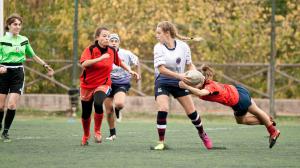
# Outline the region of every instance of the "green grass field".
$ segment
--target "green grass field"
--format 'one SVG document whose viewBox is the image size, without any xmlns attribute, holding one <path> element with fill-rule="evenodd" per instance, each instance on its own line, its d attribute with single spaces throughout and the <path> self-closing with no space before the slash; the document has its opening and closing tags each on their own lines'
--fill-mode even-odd
<svg viewBox="0 0 300 168">
<path fill-rule="evenodd" d="M 166 136 L 167 145 L 172 149 L 163 151 L 154 151 L 150 150 L 150 145 L 154 145 L 157 140 L 157 135 L 155 121 L 155 116 L 149 116 L 148 119 L 132 118 L 125 118 L 122 123 L 118 123 L 118 140 L 111 142 L 106 140 L 101 144 L 96 144 L 90 140 L 90 145 L 86 147 L 80 147 L 80 142 L 82 130 L 79 118 L 75 123 L 69 123 L 66 118 L 58 117 L 17 117 L 10 132 L 12 143 L 0 142 L 0 168 L 21 168 L 26 167 L 49 168 L 68 167 L 73 168 L 96 167 L 103 168 L 107 167 L 142 168 L 149 167 L 153 168 L 160 167 L 216 168 L 220 167 L 229 168 L 286 168 L 299 167 L 300 163 L 300 128 L 299 117 L 295 119 L 287 118 L 280 118 L 278 127 L 282 132 L 275 146 L 271 149 L 268 148 L 267 130 L 262 126 L 248 126 L 235 124 L 233 118 L 223 117 L 215 117 L 207 116 L 203 119 L 207 133 L 209 134 L 218 149 L 208 151 L 203 147 L 202 143 L 197 135 L 196 130 L 187 118 L 179 117 L 170 117 L 168 121 L 168 126 Z M 104 121 L 102 129 L 105 138 L 108 134 L 107 123 Z"/>
</svg>

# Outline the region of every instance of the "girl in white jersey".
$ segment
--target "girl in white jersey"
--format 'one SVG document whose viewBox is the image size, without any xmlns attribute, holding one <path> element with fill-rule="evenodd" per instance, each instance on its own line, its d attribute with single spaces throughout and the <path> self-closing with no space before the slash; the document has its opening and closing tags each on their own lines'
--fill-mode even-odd
<svg viewBox="0 0 300 168">
<path fill-rule="evenodd" d="M 105 106 L 107 115 L 107 119 L 109 126 L 110 132 L 110 136 L 105 139 L 110 140 L 112 140 L 111 141 L 116 139 L 116 135 L 115 120 L 113 111 L 115 111 L 117 119 L 117 121 L 121 121 L 121 115 L 120 110 L 124 109 L 126 94 L 129 90 L 131 86 L 130 84 L 131 76 L 128 72 L 117 66 L 113 65 L 113 69 L 111 73 L 112 87 L 111 86 L 112 89 L 109 96 L 106 98 L 105 102 Z M 138 57 L 128 50 L 123 49 L 119 47 L 120 43 L 120 39 L 118 35 L 116 34 L 110 34 L 109 39 L 109 46 L 114 47 L 118 52 L 119 58 L 129 67 L 138 65 Z M 114 103 L 114 107 L 113 109 L 113 105 Z"/>
<path fill-rule="evenodd" d="M 184 71 L 189 70 L 195 69 L 195 67 L 192 63 L 190 47 L 184 42 L 176 38 L 180 38 L 186 40 L 192 39 L 178 35 L 176 28 L 173 24 L 167 21 L 163 21 L 158 24 L 156 30 L 156 37 L 159 42 L 155 45 L 154 50 L 154 63 L 156 80 L 155 81 L 155 98 L 158 106 L 157 123 L 157 129 L 159 137 L 159 142 L 156 146 L 151 148 L 155 150 L 163 150 L 167 148 L 164 142 L 165 138 L 165 134 L 167 123 L 167 116 L 169 109 L 169 96 L 171 93 L 173 97 L 176 98 L 183 107 L 187 115 L 195 126 L 198 131 L 198 133 L 204 144 L 207 149 L 212 149 L 212 142 L 208 136 L 203 129 L 203 127 L 200 116 L 197 112 L 195 108 L 194 104 L 188 90 L 182 89 L 179 86 L 179 81 L 183 80 L 189 84 L 189 80 L 184 76 Z"/>
</svg>

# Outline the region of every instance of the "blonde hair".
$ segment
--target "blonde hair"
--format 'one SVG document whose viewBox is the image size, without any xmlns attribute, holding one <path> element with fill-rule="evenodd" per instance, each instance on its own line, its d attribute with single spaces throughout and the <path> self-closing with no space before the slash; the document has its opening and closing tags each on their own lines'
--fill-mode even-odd
<svg viewBox="0 0 300 168">
<path fill-rule="evenodd" d="M 175 25 L 172 23 L 168 21 L 163 21 L 159 23 L 158 23 L 157 27 L 160 27 L 164 33 L 169 32 L 171 37 L 173 38 L 177 38 L 181 40 L 188 41 L 200 41 L 205 40 L 201 37 L 187 37 L 179 34 Z"/>
</svg>

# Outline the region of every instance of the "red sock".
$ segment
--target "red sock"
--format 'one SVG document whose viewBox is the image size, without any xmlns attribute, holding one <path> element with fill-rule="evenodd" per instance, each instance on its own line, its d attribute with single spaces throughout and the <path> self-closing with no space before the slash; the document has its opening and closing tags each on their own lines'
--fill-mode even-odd
<svg viewBox="0 0 300 168">
<path fill-rule="evenodd" d="M 103 117 L 103 113 L 99 114 L 98 113 L 94 113 L 94 132 L 98 134 L 101 134 L 101 128 Z"/>
<path fill-rule="evenodd" d="M 84 135 L 85 137 L 89 137 L 90 135 L 90 126 L 91 118 L 85 119 L 82 118 L 81 121 L 82 121 L 82 125 L 84 133 Z"/>
<path fill-rule="evenodd" d="M 271 124 L 271 125 L 268 126 L 267 129 L 270 134 L 274 134 L 272 133 L 276 132 L 276 127 Z"/>
</svg>

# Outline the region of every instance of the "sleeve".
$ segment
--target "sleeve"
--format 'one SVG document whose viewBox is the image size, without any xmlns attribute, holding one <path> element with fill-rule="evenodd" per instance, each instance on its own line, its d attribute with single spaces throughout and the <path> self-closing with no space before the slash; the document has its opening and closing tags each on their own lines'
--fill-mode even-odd
<svg viewBox="0 0 300 168">
<path fill-rule="evenodd" d="M 156 46 L 155 44 L 154 51 L 154 66 L 155 68 L 161 65 L 165 65 L 166 63 L 165 56 L 160 46 L 157 44 Z"/>
<path fill-rule="evenodd" d="M 114 64 L 118 66 L 120 66 L 122 62 L 123 61 L 119 58 L 118 51 L 117 53 L 114 49 L 113 53 L 114 55 Z"/>
<path fill-rule="evenodd" d="M 85 48 L 85 49 L 81 55 L 80 62 L 81 65 L 84 61 L 89 60 L 92 58 L 92 54 L 89 47 Z"/>
<path fill-rule="evenodd" d="M 185 47 L 186 49 L 185 50 L 186 64 L 191 64 L 192 63 L 191 52 L 190 48 L 185 42 Z"/>
<path fill-rule="evenodd" d="M 217 88 L 214 83 L 210 83 L 206 85 L 205 85 L 204 89 L 208 90 L 210 93 L 211 94 L 215 95 L 219 94 L 219 90 Z"/>
<path fill-rule="evenodd" d="M 130 65 L 138 65 L 139 64 L 139 60 L 137 56 L 130 51 L 128 51 L 128 53 L 130 60 Z"/>
<path fill-rule="evenodd" d="M 25 55 L 31 58 L 36 55 L 29 42 L 29 39 L 28 42 L 25 46 Z"/>
</svg>

